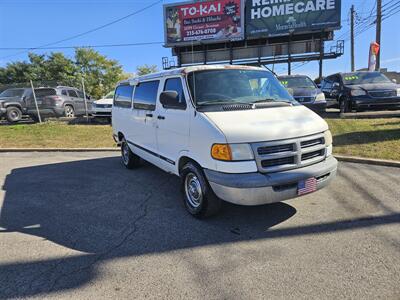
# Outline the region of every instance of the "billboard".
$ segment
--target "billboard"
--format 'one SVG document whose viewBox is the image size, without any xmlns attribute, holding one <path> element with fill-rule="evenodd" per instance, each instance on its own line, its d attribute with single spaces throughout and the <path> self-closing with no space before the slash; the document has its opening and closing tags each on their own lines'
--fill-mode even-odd
<svg viewBox="0 0 400 300">
<path fill-rule="evenodd" d="M 166 46 L 180 45 L 204 42 L 208 41 L 217 42 L 240 40 L 244 39 L 244 6 L 242 0 L 217 0 L 219 1 L 193 2 L 176 3 L 164 5 L 164 14 L 165 42 Z"/>
<path fill-rule="evenodd" d="M 341 0 L 291 0 L 277 1 L 255 0 L 246 0 L 246 37 L 250 39 L 255 38 L 271 37 L 278 36 L 287 35 L 291 33 L 306 33 L 324 30 L 328 31 L 340 28 L 341 10 Z"/>
</svg>

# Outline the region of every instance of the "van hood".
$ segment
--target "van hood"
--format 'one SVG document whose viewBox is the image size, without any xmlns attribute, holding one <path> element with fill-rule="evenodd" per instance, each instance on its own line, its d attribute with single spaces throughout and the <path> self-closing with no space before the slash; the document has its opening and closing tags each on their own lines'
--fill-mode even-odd
<svg viewBox="0 0 400 300">
<path fill-rule="evenodd" d="M 228 143 L 248 143 L 269 141 L 287 139 L 305 136 L 323 132 L 328 130 L 328 125 L 321 117 L 307 108 L 299 105 L 300 106 L 288 107 L 269 108 L 261 109 L 222 112 L 207 112 L 203 113 L 224 133 Z"/>
</svg>

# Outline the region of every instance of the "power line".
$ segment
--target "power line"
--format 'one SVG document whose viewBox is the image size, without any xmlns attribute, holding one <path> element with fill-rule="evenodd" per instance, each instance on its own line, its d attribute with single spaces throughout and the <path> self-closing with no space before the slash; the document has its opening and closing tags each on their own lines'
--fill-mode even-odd
<svg viewBox="0 0 400 300">
<path fill-rule="evenodd" d="M 387 2 L 382 5 L 382 9 L 383 8 L 392 3 L 397 0 L 391 0 Z"/>
<path fill-rule="evenodd" d="M 115 24 L 126 19 L 138 14 L 163 2 L 163 0 L 159 0 L 147 6 L 117 19 L 102 25 L 76 35 L 53 42 L 29 49 L 30 51 L 35 50 L 41 49 L 45 47 L 51 46 L 64 42 L 72 40 L 97 31 L 105 28 Z M 28 52 L 26 51 L 22 51 L 17 53 L 3 57 L 0 58 L 1 59 L 3 59 L 15 56 L 21 54 Z"/>
<path fill-rule="evenodd" d="M 62 46 L 46 47 L 42 47 L 39 49 L 46 50 L 68 49 L 85 48 L 102 48 L 123 47 L 139 46 L 150 45 L 157 45 L 165 43 L 163 42 L 137 42 L 139 43 L 134 43 L 114 44 L 110 44 L 90 45 L 68 46 Z M 30 47 L 16 47 L 14 48 L 0 47 L 0 51 L 19 50 L 26 50 L 30 51 L 38 48 Z"/>
</svg>

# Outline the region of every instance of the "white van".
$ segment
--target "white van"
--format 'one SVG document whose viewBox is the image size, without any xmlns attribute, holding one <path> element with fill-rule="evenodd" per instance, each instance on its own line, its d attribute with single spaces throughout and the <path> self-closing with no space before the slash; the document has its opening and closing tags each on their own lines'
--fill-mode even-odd
<svg viewBox="0 0 400 300">
<path fill-rule="evenodd" d="M 194 66 L 170 70 L 121 82 L 116 89 L 112 114 L 113 136 L 121 146 L 123 164 L 129 169 L 137 167 L 141 158 L 170 173 L 180 176 L 185 206 L 190 213 L 198 218 L 218 212 L 222 200 L 241 205 L 259 205 L 278 202 L 313 192 L 327 186 L 336 175 L 337 161 L 332 155 L 332 137 L 326 122 L 315 113 L 296 102 L 270 72 L 262 68 L 239 66 Z"/>
</svg>

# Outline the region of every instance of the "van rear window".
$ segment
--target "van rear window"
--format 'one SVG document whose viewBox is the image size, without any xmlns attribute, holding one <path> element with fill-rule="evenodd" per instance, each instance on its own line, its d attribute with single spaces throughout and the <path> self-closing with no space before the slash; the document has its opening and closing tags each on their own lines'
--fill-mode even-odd
<svg viewBox="0 0 400 300">
<path fill-rule="evenodd" d="M 157 80 L 158 81 L 153 81 L 143 82 L 136 86 L 134 98 L 134 108 L 138 109 L 151 110 L 155 110 L 156 104 L 157 94 L 158 96 L 159 81 Z"/>
<path fill-rule="evenodd" d="M 114 102 L 114 106 L 117 107 L 127 108 L 131 108 L 132 104 L 132 102 L 133 86 L 127 85 L 122 85 L 118 86 L 115 92 Z"/>
</svg>

